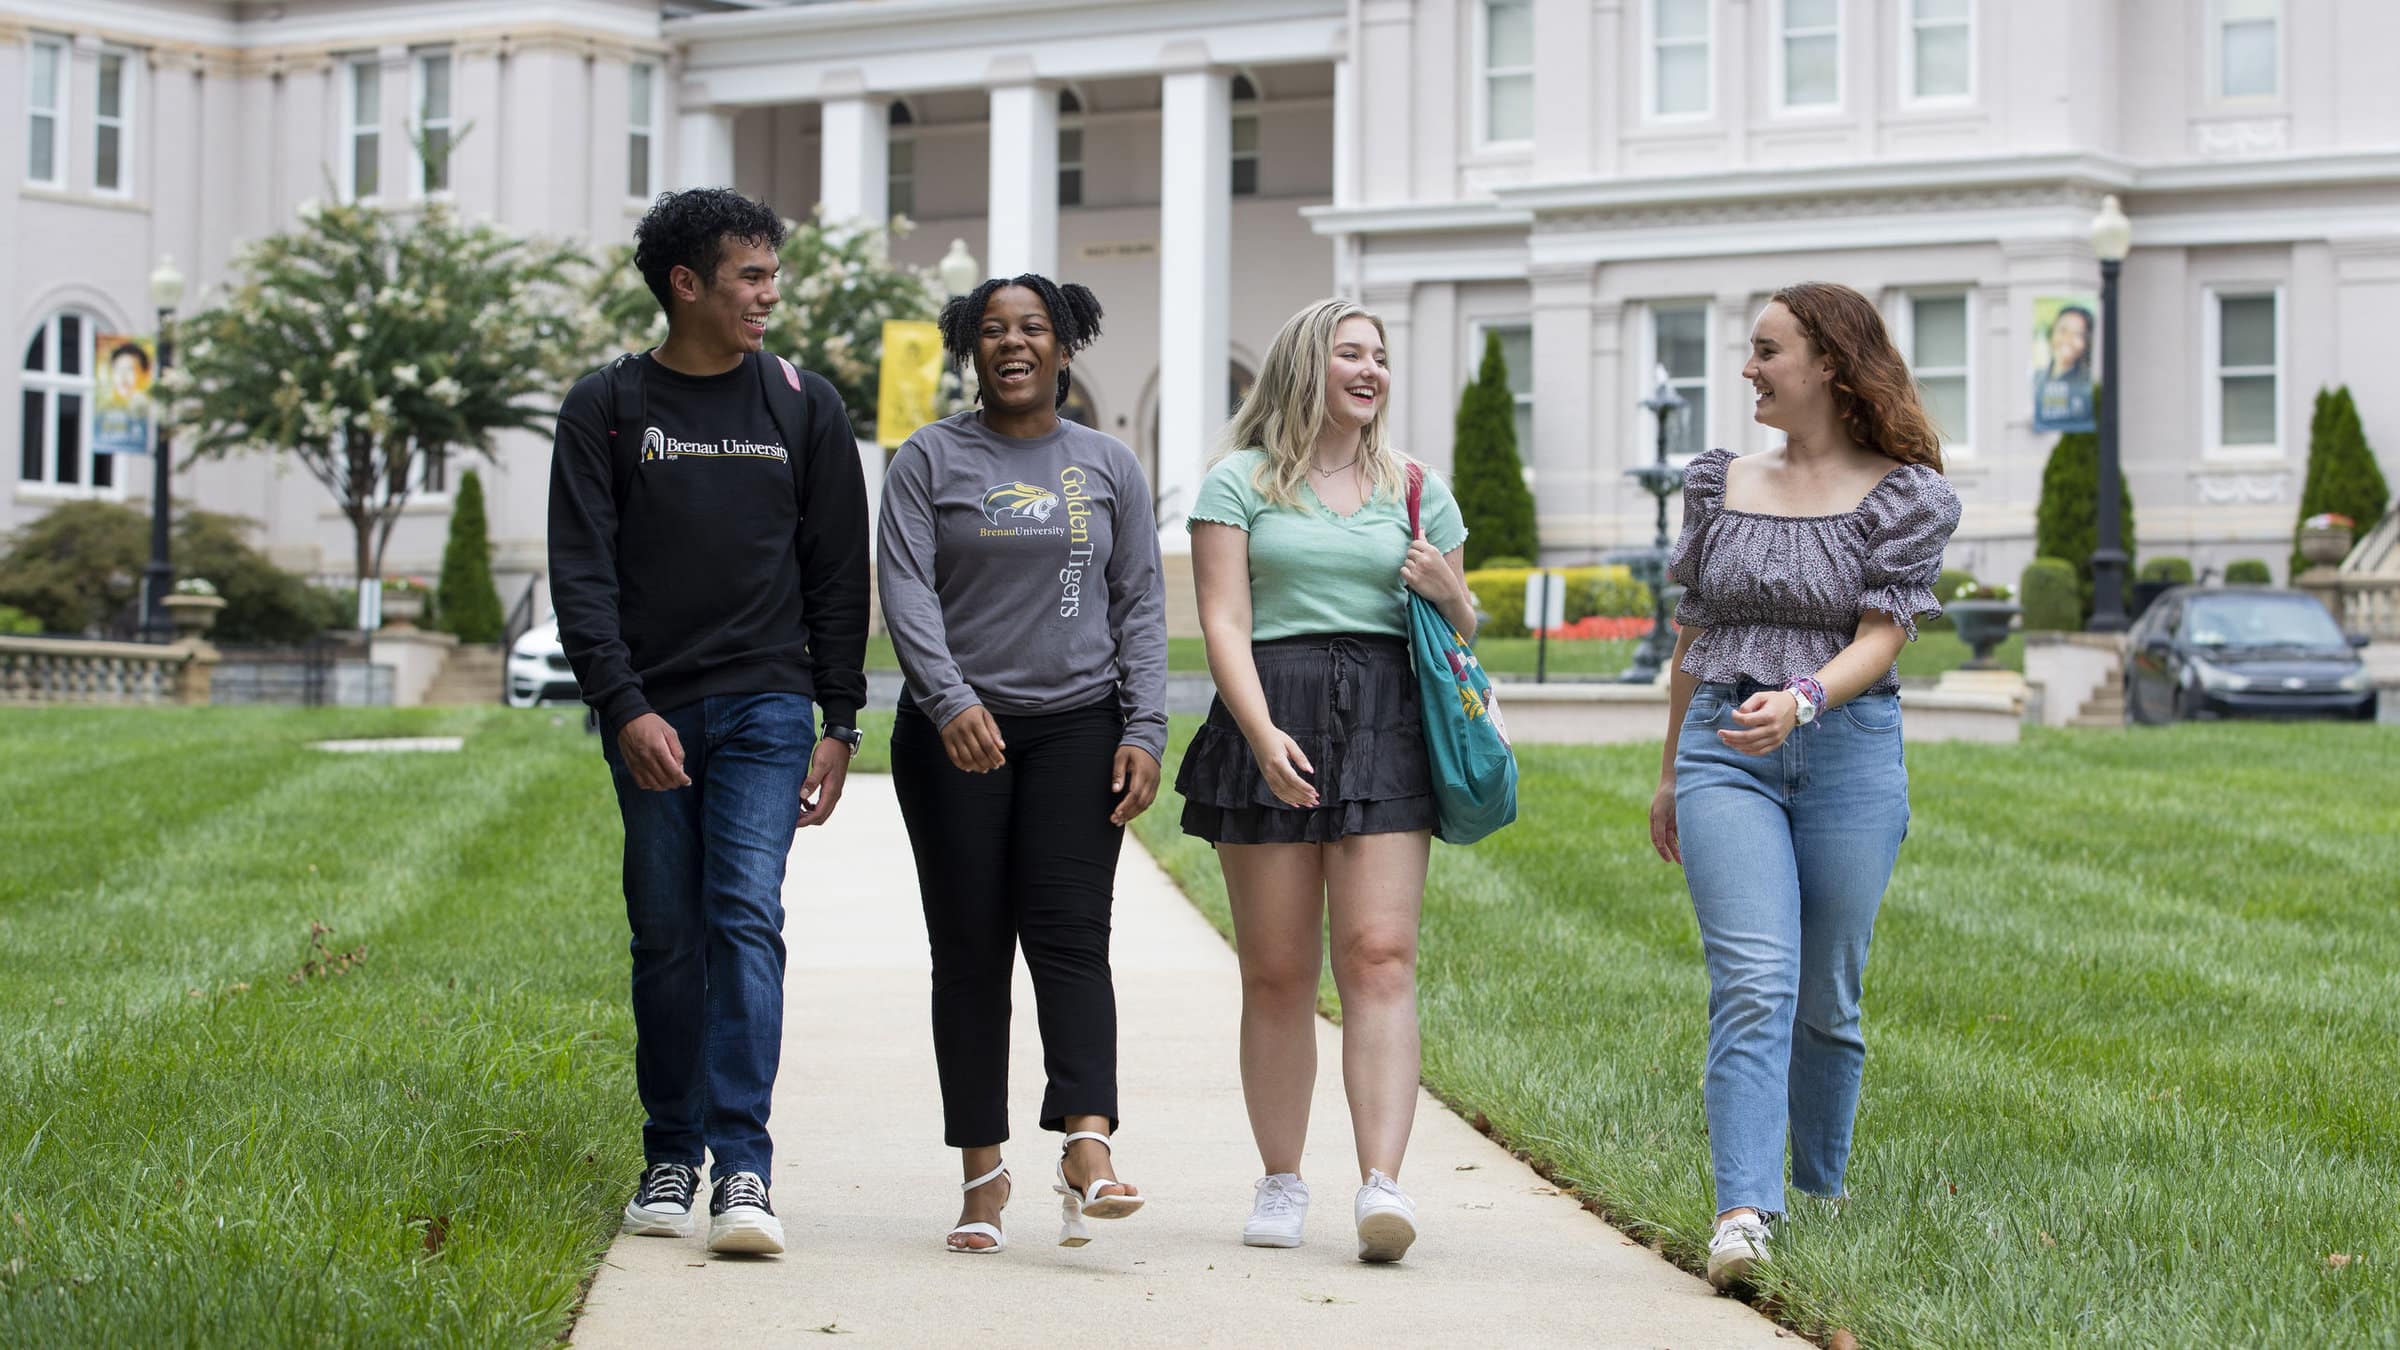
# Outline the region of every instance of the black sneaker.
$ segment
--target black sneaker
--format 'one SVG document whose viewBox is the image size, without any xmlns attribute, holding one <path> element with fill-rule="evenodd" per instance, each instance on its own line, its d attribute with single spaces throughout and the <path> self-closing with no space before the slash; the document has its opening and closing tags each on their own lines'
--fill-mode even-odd
<svg viewBox="0 0 2400 1350">
<path fill-rule="evenodd" d="M 771 1206 L 765 1181 L 757 1174 L 744 1171 L 717 1179 L 710 1206 L 711 1220 L 708 1246 L 711 1252 L 777 1254 L 784 1250 L 783 1229 Z"/>
<path fill-rule="evenodd" d="M 655 1236 L 690 1237 L 696 1230 L 695 1195 L 698 1183 L 698 1169 L 682 1164 L 662 1163 L 649 1166 L 643 1174 L 635 1196 L 625 1209 L 621 1228 L 627 1234 Z"/>
</svg>

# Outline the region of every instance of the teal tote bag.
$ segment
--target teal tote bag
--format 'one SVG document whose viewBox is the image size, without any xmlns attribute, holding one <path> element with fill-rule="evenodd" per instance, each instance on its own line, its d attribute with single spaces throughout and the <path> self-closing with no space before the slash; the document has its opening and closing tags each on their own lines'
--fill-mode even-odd
<svg viewBox="0 0 2400 1350">
<path fill-rule="evenodd" d="M 1517 769 L 1489 680 L 1467 643 L 1433 603 L 1411 590 L 1407 593 L 1411 615 L 1411 643 L 1417 675 L 1425 738 L 1438 812 L 1437 837 L 1453 845 L 1472 844 L 1515 820 Z M 1409 465 L 1407 501 L 1412 538 L 1421 534 L 1422 466 Z"/>
</svg>

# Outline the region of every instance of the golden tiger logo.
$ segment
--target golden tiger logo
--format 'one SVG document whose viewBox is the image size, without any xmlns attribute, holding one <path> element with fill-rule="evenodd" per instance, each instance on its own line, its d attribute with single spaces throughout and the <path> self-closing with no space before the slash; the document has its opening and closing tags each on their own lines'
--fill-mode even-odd
<svg viewBox="0 0 2400 1350">
<path fill-rule="evenodd" d="M 1045 524 L 1061 503 L 1057 493 L 1034 484 L 1018 481 L 992 487 L 982 498 L 982 511 L 993 525 L 1001 524 L 1005 517 Z"/>
</svg>

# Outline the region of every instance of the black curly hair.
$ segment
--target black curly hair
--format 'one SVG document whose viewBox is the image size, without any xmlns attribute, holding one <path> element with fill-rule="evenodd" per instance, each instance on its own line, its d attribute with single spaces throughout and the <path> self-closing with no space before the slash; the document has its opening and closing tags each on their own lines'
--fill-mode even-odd
<svg viewBox="0 0 2400 1350">
<path fill-rule="evenodd" d="M 659 195 L 636 226 L 634 265 L 665 312 L 672 316 L 670 274 L 677 265 L 690 268 L 706 283 L 712 283 L 728 239 L 780 249 L 786 237 L 786 226 L 772 208 L 727 188 L 698 188 Z"/>
<path fill-rule="evenodd" d="M 1089 345 L 1101 332 L 1102 306 L 1092 290 L 1076 283 L 1061 284 L 1039 274 L 1026 273 L 1013 277 L 997 277 L 986 280 L 971 291 L 950 300 L 940 313 L 939 324 L 946 353 L 962 371 L 971 367 L 985 310 L 993 293 L 1012 286 L 1026 288 L 1039 296 L 1049 315 L 1063 355 L 1070 355 Z M 1065 407 L 1072 379 L 1063 361 L 1058 377 L 1054 407 Z"/>
</svg>

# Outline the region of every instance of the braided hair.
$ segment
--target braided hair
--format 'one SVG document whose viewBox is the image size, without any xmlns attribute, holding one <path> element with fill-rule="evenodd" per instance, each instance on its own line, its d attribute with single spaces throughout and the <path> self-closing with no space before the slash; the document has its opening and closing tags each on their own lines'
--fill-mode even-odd
<svg viewBox="0 0 2400 1350">
<path fill-rule="evenodd" d="M 1012 277 L 994 277 L 983 282 L 968 293 L 952 298 L 941 311 L 939 325 L 946 354 L 963 372 L 971 367 L 984 314 L 992 294 L 1011 286 L 1028 289 L 1039 297 L 1049 315 L 1062 356 L 1072 355 L 1100 336 L 1103 308 L 1090 288 L 1074 283 L 1061 284 L 1039 274 L 1027 273 Z M 1063 360 L 1058 376 L 1054 407 L 1064 407 L 1069 398 L 1070 374 Z"/>
</svg>

